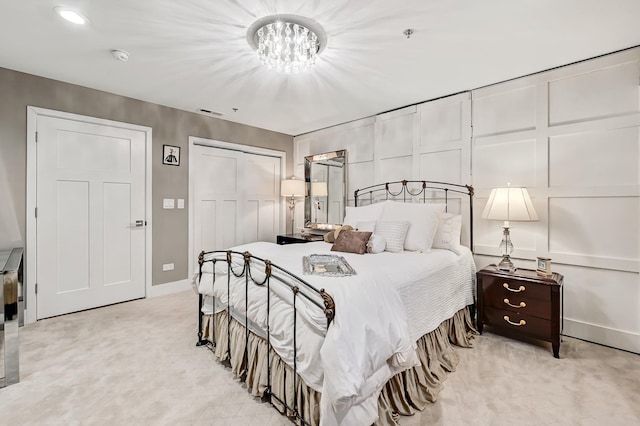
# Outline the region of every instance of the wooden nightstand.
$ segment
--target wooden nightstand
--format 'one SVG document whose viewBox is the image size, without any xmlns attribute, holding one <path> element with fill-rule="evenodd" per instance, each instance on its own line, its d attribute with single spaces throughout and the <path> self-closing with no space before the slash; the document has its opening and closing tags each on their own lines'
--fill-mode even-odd
<svg viewBox="0 0 640 426">
<path fill-rule="evenodd" d="M 289 244 L 302 243 L 306 243 L 314 241 L 323 241 L 323 235 L 307 234 L 296 233 L 296 234 L 277 235 L 277 244 L 282 245 Z"/>
<path fill-rule="evenodd" d="M 547 341 L 552 344 L 554 357 L 559 358 L 560 337 L 562 330 L 562 321 L 563 275 L 556 273 L 547 278 L 537 275 L 536 271 L 518 268 L 514 273 L 510 273 L 498 270 L 495 265 L 490 265 L 477 272 L 477 325 L 479 333 L 483 333 L 483 325 L 489 325 L 497 331 L 506 331 Z"/>
</svg>

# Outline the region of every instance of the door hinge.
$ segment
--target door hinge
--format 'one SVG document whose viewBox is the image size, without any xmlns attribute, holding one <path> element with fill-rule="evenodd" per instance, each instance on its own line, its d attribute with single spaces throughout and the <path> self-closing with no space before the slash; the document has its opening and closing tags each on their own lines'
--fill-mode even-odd
<svg viewBox="0 0 640 426">
<path fill-rule="evenodd" d="M 35 287 L 35 294 L 39 293 L 38 292 L 38 285 L 36 282 Z"/>
<path fill-rule="evenodd" d="M 35 135 L 35 141 L 37 144 L 38 140 L 38 133 L 36 130 Z"/>
<path fill-rule="evenodd" d="M 38 211 L 36 206 L 35 211 L 35 218 L 39 217 L 38 216 Z"/>
</svg>

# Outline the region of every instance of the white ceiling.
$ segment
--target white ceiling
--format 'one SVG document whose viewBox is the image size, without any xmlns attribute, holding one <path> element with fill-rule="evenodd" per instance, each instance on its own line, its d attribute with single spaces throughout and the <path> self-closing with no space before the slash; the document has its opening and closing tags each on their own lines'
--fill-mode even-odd
<svg viewBox="0 0 640 426">
<path fill-rule="evenodd" d="M 189 111 L 203 108 L 224 113 L 224 119 L 294 135 L 372 115 L 419 102 L 505 80 L 640 44 L 640 1 L 636 0 L 291 0 L 0 0 L 0 66 Z M 246 29 L 257 19 L 274 13 L 302 15 L 316 20 L 327 32 L 329 44 L 310 73 L 285 76 L 264 68 L 246 41 Z M 92 21 L 88 27 L 76 27 L 53 13 L 54 5 L 74 6 Z M 132 54 L 128 62 L 114 61 L 109 52 L 116 47 Z M 407 27 L 416 31 L 409 40 L 402 35 Z"/>
</svg>

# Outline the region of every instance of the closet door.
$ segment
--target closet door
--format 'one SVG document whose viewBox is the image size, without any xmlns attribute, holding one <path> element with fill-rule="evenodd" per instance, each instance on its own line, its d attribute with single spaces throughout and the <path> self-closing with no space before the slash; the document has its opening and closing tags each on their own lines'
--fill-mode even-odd
<svg viewBox="0 0 640 426">
<path fill-rule="evenodd" d="M 194 194 L 195 198 L 193 215 L 194 221 L 194 253 L 198 253 L 203 250 L 207 251 L 224 249 L 243 243 L 243 234 L 238 218 L 242 210 L 243 199 L 242 180 L 242 152 L 198 146 L 194 146 L 195 164 Z"/>
<path fill-rule="evenodd" d="M 192 169 L 193 189 L 193 258 L 197 263 L 197 255 L 200 251 L 223 250 L 241 244 L 258 241 L 276 242 L 276 236 L 280 231 L 280 204 L 279 188 L 281 176 L 280 158 L 246 153 L 232 150 L 197 145 L 193 145 L 191 154 L 193 158 Z"/>
<path fill-rule="evenodd" d="M 243 184 L 245 195 L 245 207 L 243 211 L 243 242 L 267 241 L 275 242 L 277 234 L 279 234 L 280 210 L 281 202 L 279 192 L 281 176 L 280 171 L 280 158 L 253 154 L 243 154 L 243 165 L 244 171 Z"/>
</svg>

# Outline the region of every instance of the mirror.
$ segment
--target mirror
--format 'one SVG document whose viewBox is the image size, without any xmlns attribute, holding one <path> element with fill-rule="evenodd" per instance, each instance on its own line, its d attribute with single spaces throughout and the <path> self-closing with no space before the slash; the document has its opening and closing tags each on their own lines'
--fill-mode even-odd
<svg viewBox="0 0 640 426">
<path fill-rule="evenodd" d="M 328 230 L 333 229 L 342 223 L 345 214 L 346 194 L 346 149 L 322 154 L 318 154 L 305 157 L 305 178 L 307 195 L 305 197 L 305 228 Z"/>
</svg>

